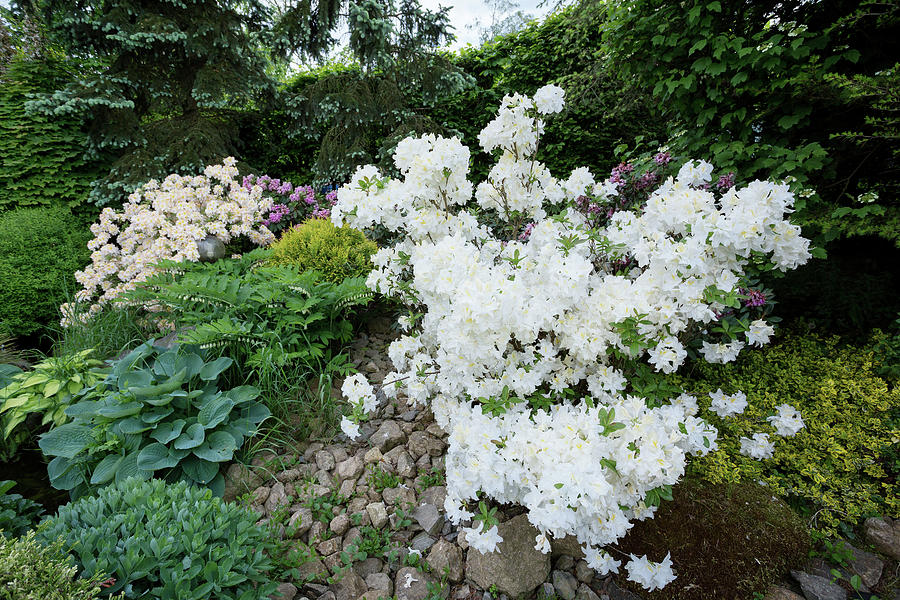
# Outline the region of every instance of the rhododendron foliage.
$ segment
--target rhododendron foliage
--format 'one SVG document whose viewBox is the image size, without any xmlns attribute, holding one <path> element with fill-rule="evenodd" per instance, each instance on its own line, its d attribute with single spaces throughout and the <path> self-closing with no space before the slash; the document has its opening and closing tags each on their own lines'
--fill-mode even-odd
<svg viewBox="0 0 900 600">
<path fill-rule="evenodd" d="M 93 262 L 82 271 L 76 272 L 75 279 L 84 287 L 75 296 L 77 303 L 91 303 L 89 310 L 79 316 L 86 319 L 100 310 L 104 305 L 156 272 L 154 264 L 162 260 L 199 261 L 198 241 L 209 235 L 215 235 L 225 243 L 244 235 L 257 245 L 265 245 L 274 241 L 274 235 L 261 223 L 272 207 L 272 200 L 263 196 L 263 186 L 241 186 L 234 158 L 226 158 L 221 165 L 207 166 L 202 175 L 192 176 L 169 175 L 162 183 L 152 180 L 131 194 L 121 213 L 105 207 L 98 222 L 90 227 L 95 237 L 88 244 Z M 65 303 L 61 308 L 63 326 L 67 326 L 73 318 L 75 308 Z"/>
<path fill-rule="evenodd" d="M 688 455 L 702 455 L 716 448 L 717 430 L 699 415 L 697 400 L 685 394 L 665 404 L 628 393 L 627 367 L 642 361 L 661 374 L 676 371 L 690 353 L 715 363 L 733 361 L 745 346 L 766 344 L 773 330 L 763 320 L 731 319 L 725 328 L 724 313 L 740 306 L 748 262 L 768 259 L 780 271 L 794 268 L 809 259 L 808 242 L 786 218 L 794 199 L 786 184 L 755 181 L 744 187 L 717 185 L 719 195 L 710 189 L 713 166 L 705 161 L 684 162 L 676 177 L 639 179 L 648 192 L 644 203 L 626 202 L 618 196 L 633 167 L 621 164 L 607 180 L 598 182 L 587 168 L 578 168 L 567 179 L 557 179 L 535 157 L 544 128 L 543 116 L 562 110 L 565 96 L 557 86 L 545 86 L 532 98 L 516 94 L 504 98 L 497 116 L 480 134 L 479 143 L 498 160 L 485 181 L 475 185 L 468 181 L 469 151 L 458 139 L 427 135 L 398 143 L 394 159 L 402 179 L 384 178 L 374 166 L 362 166 L 338 194 L 332 221 L 363 229 L 380 226 L 399 235 L 398 244 L 378 250 L 367 285 L 402 301 L 411 309 L 400 325 L 407 332 L 388 349 L 396 372 L 386 377 L 385 395 L 428 404 L 448 435 L 446 512 L 454 523 L 480 517 L 483 523 L 465 530 L 474 551 L 494 551 L 500 538 L 490 522 L 469 510 L 480 497 L 522 505 L 539 533 L 534 547 L 547 553 L 552 538 L 576 535 L 591 566 L 601 572 L 615 571 L 621 564 L 603 549 L 625 535 L 634 520 L 648 518 L 683 474 Z M 630 578 L 654 589 L 674 578 L 669 557 L 659 564 L 633 557 L 628 567 Z M 715 410 L 727 416 L 743 410 L 742 395 L 720 396 Z M 348 398 L 353 407 L 361 407 L 372 392 L 355 380 Z M 797 421 L 784 409 L 774 424 L 785 431 Z M 760 439 L 748 453 L 766 455 Z M 353 415 L 343 430 L 353 434 Z"/>
</svg>

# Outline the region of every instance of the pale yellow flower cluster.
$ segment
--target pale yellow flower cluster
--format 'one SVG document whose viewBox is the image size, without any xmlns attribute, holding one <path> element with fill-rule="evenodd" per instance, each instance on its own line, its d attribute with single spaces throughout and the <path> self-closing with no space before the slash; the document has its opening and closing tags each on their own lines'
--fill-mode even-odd
<svg viewBox="0 0 900 600">
<path fill-rule="evenodd" d="M 206 167 L 202 176 L 169 175 L 162 183 L 152 180 L 131 194 L 121 213 L 106 207 L 91 230 L 95 237 L 88 244 L 93 262 L 83 270 L 75 273 L 75 279 L 84 287 L 75 296 L 77 304 L 90 304 L 88 311 L 78 311 L 68 303 L 61 306 L 63 328 L 72 323 L 76 313 L 83 322 L 100 311 L 103 306 L 156 272 L 155 264 L 162 260 L 199 261 L 197 242 L 208 235 L 215 235 L 226 244 L 234 238 L 245 236 L 258 245 L 266 245 L 274 241 L 274 235 L 261 222 L 272 206 L 272 199 L 263 196 L 261 187 L 244 188 L 239 181 L 234 158 L 228 157 L 221 164 Z"/>
</svg>

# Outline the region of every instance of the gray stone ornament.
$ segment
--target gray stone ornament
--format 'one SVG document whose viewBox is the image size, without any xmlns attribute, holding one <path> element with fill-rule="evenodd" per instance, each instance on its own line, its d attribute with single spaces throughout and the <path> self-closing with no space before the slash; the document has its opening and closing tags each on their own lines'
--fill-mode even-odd
<svg viewBox="0 0 900 600">
<path fill-rule="evenodd" d="M 200 262 L 212 262 L 224 258 L 225 254 L 225 245 L 219 238 L 213 235 L 207 235 L 206 237 L 198 241 L 197 244 L 199 255 Z"/>
</svg>

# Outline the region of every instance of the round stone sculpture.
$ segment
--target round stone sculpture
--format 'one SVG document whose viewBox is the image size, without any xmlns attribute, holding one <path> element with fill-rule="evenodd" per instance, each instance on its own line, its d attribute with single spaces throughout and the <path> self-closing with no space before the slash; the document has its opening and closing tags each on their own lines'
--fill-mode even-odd
<svg viewBox="0 0 900 600">
<path fill-rule="evenodd" d="M 202 262 L 212 262 L 224 258 L 225 254 L 225 245 L 219 238 L 213 235 L 207 235 L 206 237 L 198 241 L 197 244 L 200 260 Z"/>
</svg>

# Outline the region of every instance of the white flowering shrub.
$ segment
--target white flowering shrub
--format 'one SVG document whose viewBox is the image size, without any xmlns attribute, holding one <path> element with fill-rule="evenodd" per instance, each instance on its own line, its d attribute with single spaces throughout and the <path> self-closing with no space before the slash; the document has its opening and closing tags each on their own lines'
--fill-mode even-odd
<svg viewBox="0 0 900 600">
<path fill-rule="evenodd" d="M 469 150 L 458 140 L 429 135 L 400 142 L 394 158 L 403 179 L 383 178 L 374 166 L 362 167 L 338 193 L 332 221 L 364 229 L 379 225 L 400 235 L 400 243 L 377 251 L 368 286 L 407 303 L 411 313 L 400 322 L 408 331 L 388 349 L 396 373 L 387 376 L 386 396 L 404 393 L 410 403 L 427 403 L 448 435 L 446 511 L 454 523 L 476 518 L 466 537 L 475 551 L 493 551 L 500 539 L 483 507 L 481 516 L 468 509 L 482 494 L 500 503 L 517 503 L 527 508 L 529 521 L 539 530 L 535 547 L 548 553 L 551 539 L 575 534 L 591 566 L 602 574 L 621 566 L 604 548 L 626 534 L 635 519 L 646 519 L 684 473 L 687 456 L 715 450 L 717 430 L 699 416 L 696 399 L 685 394 L 665 404 L 628 393 L 627 367 L 643 360 L 660 373 L 675 372 L 691 352 L 712 362 L 731 362 L 745 346 L 765 344 L 774 331 L 763 319 L 731 318 L 725 328 L 723 314 L 738 304 L 748 262 L 768 261 L 778 270 L 792 269 L 809 259 L 808 242 L 787 219 L 794 198 L 786 185 L 760 181 L 716 195 L 708 189 L 713 165 L 691 160 L 634 207 L 618 197 L 625 166 L 601 183 L 585 168 L 576 169 L 567 180 L 555 179 L 535 157 L 545 115 L 561 110 L 564 100 L 561 88 L 546 85 L 534 97 L 506 96 L 497 117 L 478 136 L 482 148 L 498 157 L 486 180 L 475 186 L 468 181 Z M 627 567 L 629 578 L 654 590 L 674 578 L 669 557 L 659 564 L 634 556 Z M 345 391 L 355 411 L 342 428 L 352 438 L 361 407 L 371 404 L 372 390 L 355 379 Z M 741 393 L 729 397 L 718 391 L 713 409 L 724 418 L 741 412 L 747 401 Z M 768 456 L 768 438 L 747 440 L 746 453 Z M 784 430 L 794 429 L 798 416 L 785 409 L 775 420 Z"/>
<path fill-rule="evenodd" d="M 82 318 L 89 318 L 109 302 L 156 272 L 154 265 L 161 260 L 199 261 L 197 241 L 214 234 L 225 243 L 244 235 L 257 245 L 265 245 L 274 241 L 274 236 L 262 223 L 272 205 L 272 198 L 263 197 L 264 186 L 243 186 L 239 180 L 234 158 L 228 157 L 221 165 L 206 166 L 203 175 L 193 176 L 170 175 L 160 183 L 152 180 L 131 194 L 121 213 L 106 207 L 91 230 L 95 237 L 88 244 L 93 262 L 82 271 L 76 272 L 75 278 L 83 287 L 75 296 L 76 303 L 90 304 L 89 310 L 78 315 Z M 63 326 L 67 326 L 77 312 L 72 306 L 65 304 L 61 308 Z"/>
</svg>

